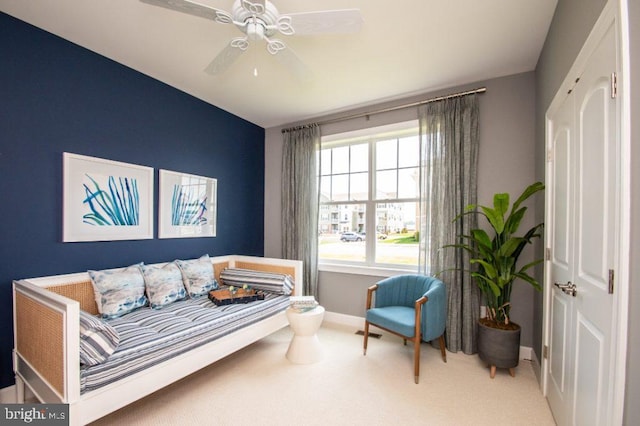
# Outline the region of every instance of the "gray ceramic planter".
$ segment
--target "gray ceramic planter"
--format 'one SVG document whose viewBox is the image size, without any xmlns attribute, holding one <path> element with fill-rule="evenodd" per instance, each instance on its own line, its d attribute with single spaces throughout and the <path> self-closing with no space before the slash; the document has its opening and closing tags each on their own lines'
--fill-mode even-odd
<svg viewBox="0 0 640 426">
<path fill-rule="evenodd" d="M 488 327 L 479 322 L 478 347 L 478 353 L 481 359 L 491 367 L 490 377 L 494 379 L 496 368 L 508 368 L 511 375 L 515 377 L 515 372 L 514 368 L 518 365 L 519 361 L 520 337 L 520 327 L 518 326 L 517 330 L 504 330 Z"/>
</svg>

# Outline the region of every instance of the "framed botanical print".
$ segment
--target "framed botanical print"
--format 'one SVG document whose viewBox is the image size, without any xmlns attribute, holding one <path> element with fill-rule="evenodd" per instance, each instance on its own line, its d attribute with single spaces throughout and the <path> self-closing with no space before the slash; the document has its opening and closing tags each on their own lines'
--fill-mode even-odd
<svg viewBox="0 0 640 426">
<path fill-rule="evenodd" d="M 216 237 L 217 190 L 217 179 L 165 170 L 159 170 L 159 238 Z"/>
<path fill-rule="evenodd" d="M 63 157 L 63 242 L 153 239 L 153 191 L 154 185 L 153 168 L 64 152 Z"/>
</svg>

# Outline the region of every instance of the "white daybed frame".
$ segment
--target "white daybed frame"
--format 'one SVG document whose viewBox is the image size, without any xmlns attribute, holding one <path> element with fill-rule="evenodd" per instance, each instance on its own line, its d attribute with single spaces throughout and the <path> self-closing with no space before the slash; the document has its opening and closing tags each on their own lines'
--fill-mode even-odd
<svg viewBox="0 0 640 426">
<path fill-rule="evenodd" d="M 286 314 L 282 312 L 142 371 L 95 390 L 80 395 L 79 326 L 79 309 L 97 313 L 89 276 L 87 272 L 19 280 L 13 282 L 14 324 L 14 348 L 13 352 L 17 402 L 24 402 L 25 384 L 41 403 L 69 403 L 70 424 L 77 425 L 89 423 L 156 391 L 288 325 Z M 256 257 L 231 255 L 211 258 L 216 278 L 225 267 L 234 267 L 291 274 L 295 281 L 294 294 L 302 295 L 302 262 L 298 261 Z"/>
</svg>

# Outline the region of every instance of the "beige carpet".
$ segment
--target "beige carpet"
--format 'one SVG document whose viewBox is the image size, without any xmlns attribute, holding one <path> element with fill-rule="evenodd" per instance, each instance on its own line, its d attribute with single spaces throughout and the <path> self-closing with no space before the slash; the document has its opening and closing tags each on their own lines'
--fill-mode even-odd
<svg viewBox="0 0 640 426">
<path fill-rule="evenodd" d="M 413 383 L 412 345 L 403 346 L 400 338 L 385 333 L 380 339 L 370 339 L 367 355 L 362 354 L 362 337 L 355 334 L 355 329 L 325 324 L 318 334 L 324 349 L 324 360 L 308 365 L 293 365 L 284 357 L 292 334 L 287 328 L 228 357 L 203 370 L 129 406 L 97 421 L 94 425 L 367 425 L 555 425 L 548 406 L 539 389 L 532 367 L 529 362 L 521 361 L 514 379 L 504 370 L 499 370 L 494 380 L 490 379 L 488 370 L 477 357 L 447 352 L 448 363 L 442 363 L 439 350 L 422 344 L 420 384 Z"/>
</svg>

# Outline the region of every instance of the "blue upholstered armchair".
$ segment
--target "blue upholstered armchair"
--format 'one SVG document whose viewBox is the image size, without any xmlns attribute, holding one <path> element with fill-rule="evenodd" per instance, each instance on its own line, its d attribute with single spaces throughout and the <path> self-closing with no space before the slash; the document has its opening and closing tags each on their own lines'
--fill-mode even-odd
<svg viewBox="0 0 640 426">
<path fill-rule="evenodd" d="M 368 288 L 366 307 L 364 338 L 364 354 L 366 354 L 370 324 L 404 338 L 405 345 L 407 340 L 414 342 L 414 366 L 415 384 L 419 382 L 419 371 L 420 345 L 421 341 L 439 340 L 442 358 L 446 363 L 446 354 L 444 336 L 447 304 L 446 289 L 444 283 L 437 278 L 414 274 L 394 276 L 387 278 Z M 375 306 L 372 308 L 372 299 L 375 293 Z"/>
</svg>

